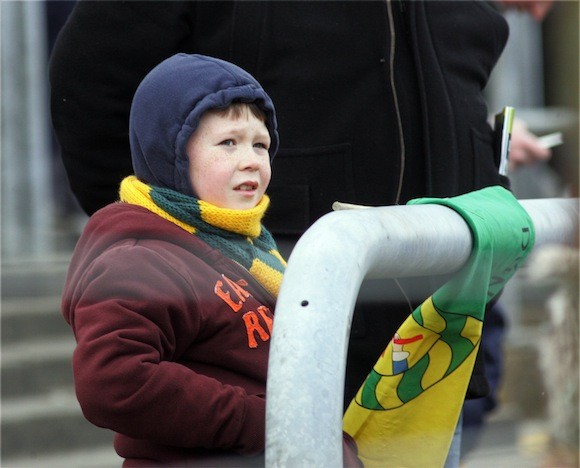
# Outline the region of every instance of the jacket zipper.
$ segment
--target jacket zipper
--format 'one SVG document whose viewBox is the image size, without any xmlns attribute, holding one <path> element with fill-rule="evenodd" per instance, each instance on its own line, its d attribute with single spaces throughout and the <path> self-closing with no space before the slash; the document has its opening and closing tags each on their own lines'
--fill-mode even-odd
<svg viewBox="0 0 580 468">
<path fill-rule="evenodd" d="M 389 66 L 389 75 L 391 90 L 392 91 L 398 130 L 398 135 L 400 146 L 400 168 L 398 184 L 394 204 L 398 205 L 400 203 L 405 167 L 406 153 L 405 148 L 403 128 L 397 92 L 395 78 L 394 68 L 396 45 L 395 31 L 392 0 L 385 0 L 387 8 L 388 21 L 390 37 Z M 400 1 L 401 12 L 404 13 L 404 6 L 402 1 Z"/>
<path fill-rule="evenodd" d="M 399 178 L 395 201 L 396 206 L 400 203 L 405 168 L 406 152 L 404 138 L 404 134 L 400 109 L 395 79 L 395 62 L 396 40 L 392 0 L 385 0 L 387 8 L 388 22 L 390 37 L 389 70 L 389 76 L 395 111 L 397 122 L 400 147 L 400 167 Z M 409 297 L 397 277 L 393 279 L 402 294 L 408 306 L 411 314 L 413 311 L 413 307 Z M 405 12 L 404 0 L 399 0 L 400 13 L 403 15 Z"/>
</svg>

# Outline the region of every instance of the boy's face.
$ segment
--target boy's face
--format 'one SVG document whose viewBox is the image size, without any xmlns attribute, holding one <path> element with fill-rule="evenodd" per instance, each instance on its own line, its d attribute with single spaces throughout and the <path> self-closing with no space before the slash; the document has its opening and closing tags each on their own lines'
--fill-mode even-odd
<svg viewBox="0 0 580 468">
<path fill-rule="evenodd" d="M 188 141 L 186 149 L 189 160 L 189 171 L 191 184 L 198 198 L 219 207 L 233 209 L 249 209 L 255 207 L 262 198 L 271 179 L 271 168 L 268 150 L 271 142 L 268 130 L 264 123 L 247 111 L 237 118 L 231 114 L 221 114 L 210 111 L 203 115 L 197 129 Z"/>
</svg>

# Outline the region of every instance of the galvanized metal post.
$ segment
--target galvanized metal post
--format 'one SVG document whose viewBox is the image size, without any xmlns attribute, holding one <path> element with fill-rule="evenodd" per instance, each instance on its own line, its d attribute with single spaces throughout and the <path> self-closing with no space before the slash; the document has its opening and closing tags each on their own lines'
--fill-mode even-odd
<svg viewBox="0 0 580 468">
<path fill-rule="evenodd" d="M 291 255 L 277 303 L 275 328 L 272 338 L 267 390 L 266 435 L 266 466 L 271 467 L 319 467 L 342 466 L 342 422 L 343 390 L 348 338 L 355 303 L 363 278 L 406 277 L 450 273 L 459 269 L 469 257 L 472 246 L 471 232 L 460 215 L 447 207 L 434 205 L 384 207 L 331 213 L 318 220 L 301 238 Z M 521 202 L 532 218 L 536 231 L 536 246 L 553 243 L 571 243 L 578 227 L 578 199 L 552 199 L 548 200 L 529 200 Z"/>
</svg>

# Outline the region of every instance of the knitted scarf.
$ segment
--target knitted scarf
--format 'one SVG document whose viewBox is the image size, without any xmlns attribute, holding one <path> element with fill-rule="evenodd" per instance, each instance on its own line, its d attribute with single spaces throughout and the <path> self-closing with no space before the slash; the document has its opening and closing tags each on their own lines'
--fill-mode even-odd
<svg viewBox="0 0 580 468">
<path fill-rule="evenodd" d="M 246 268 L 265 289 L 276 297 L 280 287 L 286 263 L 278 251 L 272 234 L 260 223 L 269 204 L 269 198 L 265 195 L 256 207 L 248 210 L 237 210 L 218 207 L 193 197 L 185 195 L 170 189 L 144 184 L 134 176 L 128 176 L 121 182 L 120 197 L 121 201 L 141 206 L 197 236 L 209 245 Z"/>
</svg>

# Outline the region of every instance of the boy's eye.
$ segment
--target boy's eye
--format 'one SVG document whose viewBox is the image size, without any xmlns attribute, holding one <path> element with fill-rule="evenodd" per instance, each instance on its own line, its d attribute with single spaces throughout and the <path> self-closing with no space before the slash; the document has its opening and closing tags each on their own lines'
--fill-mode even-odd
<svg viewBox="0 0 580 468">
<path fill-rule="evenodd" d="M 220 145 L 229 146 L 233 146 L 235 144 L 234 140 L 230 139 L 226 139 L 220 143 Z"/>
<path fill-rule="evenodd" d="M 258 143 L 254 144 L 254 146 L 255 147 L 267 150 L 269 149 L 267 144 L 262 143 Z"/>
</svg>

